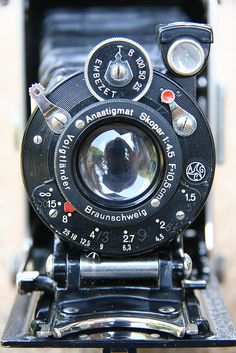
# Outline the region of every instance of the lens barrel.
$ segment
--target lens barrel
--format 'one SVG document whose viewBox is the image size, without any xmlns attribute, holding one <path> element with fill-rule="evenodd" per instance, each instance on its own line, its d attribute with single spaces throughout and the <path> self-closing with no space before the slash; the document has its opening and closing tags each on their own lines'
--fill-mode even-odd
<svg viewBox="0 0 236 353">
<path fill-rule="evenodd" d="M 90 190 L 91 200 L 95 195 L 101 198 L 100 204 L 109 204 L 114 208 L 119 207 L 123 207 L 133 199 L 137 199 L 143 196 L 148 197 L 155 186 L 160 179 L 163 167 L 163 157 L 162 152 L 155 142 L 141 129 L 131 124 L 119 122 L 121 123 L 108 124 L 94 130 L 81 142 L 81 146 L 76 155 L 76 169 L 78 177 L 86 188 Z"/>
</svg>

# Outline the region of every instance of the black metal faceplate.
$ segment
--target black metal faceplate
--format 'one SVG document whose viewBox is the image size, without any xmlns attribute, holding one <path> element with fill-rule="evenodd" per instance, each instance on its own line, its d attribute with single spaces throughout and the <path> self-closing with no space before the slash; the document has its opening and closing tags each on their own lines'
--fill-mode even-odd
<svg viewBox="0 0 236 353">
<path fill-rule="evenodd" d="M 32 311 L 36 304 L 39 296 L 34 293 L 27 296 L 17 296 L 11 315 L 2 339 L 3 346 L 20 347 L 81 347 L 106 348 L 108 353 L 111 348 L 126 350 L 145 347 L 146 348 L 158 348 L 163 347 L 167 348 L 176 347 L 205 347 L 236 346 L 236 333 L 230 317 L 224 305 L 216 279 L 212 275 L 212 278 L 206 289 L 197 293 L 201 302 L 201 310 L 206 312 L 208 321 L 209 321 L 214 335 L 207 338 L 193 338 L 177 339 L 170 335 L 155 338 L 149 335 L 144 335 L 142 338 L 132 339 L 129 332 L 117 332 L 116 337 L 112 339 L 108 337 L 100 338 L 96 335 L 91 335 L 91 337 L 81 338 L 74 335 L 59 339 L 51 338 L 40 338 L 32 336 L 29 331 L 30 321 L 32 317 Z"/>
<path fill-rule="evenodd" d="M 68 110 L 73 118 L 60 138 L 49 130 L 40 111 L 35 112 L 29 122 L 23 142 L 22 157 L 23 174 L 26 188 L 33 205 L 46 224 L 68 241 L 77 245 L 85 250 L 98 252 L 104 255 L 121 256 L 130 256 L 150 250 L 167 242 L 189 225 L 198 214 L 208 195 L 212 183 L 214 172 L 214 150 L 212 137 L 207 122 L 197 104 L 181 87 L 164 75 L 158 72 L 154 72 L 153 82 L 150 89 L 140 103 L 125 101 L 109 101 L 90 105 L 96 101 L 91 96 L 84 82 L 83 74 L 76 74 L 57 87 L 48 97 L 51 101 Z M 68 140 L 68 136 L 73 136 L 77 139 L 76 132 L 72 128 L 77 117 L 85 121 L 85 130 L 94 124 L 114 121 L 115 117 L 107 115 L 98 117 L 98 114 L 105 112 L 104 108 L 112 108 L 117 106 L 129 111 L 133 110 L 135 121 L 161 144 L 166 164 L 166 175 L 152 197 L 160 199 L 160 208 L 154 209 L 151 205 L 150 199 L 129 210 L 115 211 L 95 206 L 89 198 L 84 201 L 83 196 L 79 189 L 67 183 L 73 179 L 73 173 L 68 174 L 72 163 L 72 157 L 68 155 L 73 148 L 73 138 Z M 196 118 L 198 126 L 192 136 L 187 137 L 177 137 L 172 127 L 171 115 L 166 105 L 161 102 L 161 92 L 166 89 L 171 89 L 176 95 L 176 103 Z M 62 182 L 58 182 L 57 160 L 54 156 L 55 150 L 63 151 L 68 161 L 64 173 Z M 77 204 L 70 198 L 77 194 L 82 209 L 67 215 L 62 207 L 67 200 L 77 209 Z M 199 179 L 193 180 L 187 169 L 204 168 L 204 175 Z M 131 234 L 135 234 L 133 244 L 124 244 L 122 234 L 127 231 Z M 56 218 L 49 217 L 52 200 L 56 202 L 58 214 Z M 40 146 L 33 143 L 33 137 L 37 134 L 43 135 L 43 142 Z M 181 145 L 183 164 L 181 178 L 179 182 L 180 155 L 178 144 Z M 180 220 L 176 219 L 176 213 L 180 210 L 184 211 L 185 218 Z M 110 217 L 110 224 L 101 220 L 101 216 Z M 71 187 L 72 196 L 66 194 L 67 186 Z M 90 236 L 96 229 L 101 232 L 95 236 Z M 172 185 L 168 178 L 175 174 Z M 93 212 L 86 212 L 86 203 Z M 63 149 L 64 142 L 72 145 Z M 58 184 L 65 197 L 58 191 Z M 121 223 L 121 218 L 125 218 L 125 224 Z M 94 110 L 92 115 L 89 111 L 90 107 Z M 89 117 L 97 117 L 90 122 Z M 164 202 L 168 198 L 172 200 L 168 203 Z M 190 199 L 193 193 L 195 198 Z M 56 173 L 53 171 L 56 165 Z M 133 222 L 129 221 L 133 216 Z M 172 170 L 174 164 L 176 169 Z M 174 141 L 178 138 L 178 143 Z"/>
</svg>

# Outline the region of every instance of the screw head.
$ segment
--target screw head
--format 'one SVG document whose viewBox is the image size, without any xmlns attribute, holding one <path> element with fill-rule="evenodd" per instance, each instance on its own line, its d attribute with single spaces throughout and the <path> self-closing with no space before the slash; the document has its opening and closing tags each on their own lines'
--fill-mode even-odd
<svg viewBox="0 0 236 353">
<path fill-rule="evenodd" d="M 183 220 L 185 217 L 185 213 L 181 210 L 179 211 L 177 211 L 176 214 L 176 218 L 179 220 Z"/>
<path fill-rule="evenodd" d="M 201 76 L 198 78 L 198 82 L 197 82 L 199 87 L 201 88 L 205 88 L 207 86 L 208 82 L 206 77 L 205 76 Z"/>
<path fill-rule="evenodd" d="M 170 306 L 164 306 L 159 308 L 159 312 L 161 312 L 163 314 L 171 314 L 175 312 L 176 310 L 174 307 Z"/>
<path fill-rule="evenodd" d="M 197 127 L 197 123 L 195 118 L 191 115 L 189 113 L 187 117 L 184 113 L 183 115 L 178 117 L 173 120 L 173 125 L 174 129 L 179 136 L 187 137 L 193 134 Z"/>
<path fill-rule="evenodd" d="M 35 135 L 33 139 L 33 142 L 38 145 L 42 143 L 42 137 L 39 135 Z"/>
<path fill-rule="evenodd" d="M 159 207 L 160 205 L 160 201 L 157 199 L 155 198 L 151 200 L 151 206 L 155 208 Z"/>
<path fill-rule="evenodd" d="M 115 80 L 119 80 L 125 78 L 126 74 L 127 70 L 126 72 L 125 66 L 121 63 L 117 63 L 119 64 L 114 65 L 111 70 L 111 77 Z"/>
<path fill-rule="evenodd" d="M 68 315 L 71 314 L 75 314 L 79 312 L 79 309 L 72 307 L 66 307 L 62 309 L 63 313 L 68 314 Z"/>
<path fill-rule="evenodd" d="M 65 125 L 67 123 L 67 119 L 66 115 L 62 112 L 61 111 L 57 111 L 54 115 L 53 117 L 58 121 Z"/>
<path fill-rule="evenodd" d="M 79 119 L 77 121 L 76 119 L 75 125 L 77 129 L 83 129 L 85 125 L 84 121 Z"/>
<path fill-rule="evenodd" d="M 58 215 L 58 211 L 55 209 L 51 209 L 49 212 L 49 216 L 52 218 L 56 218 Z"/>
<path fill-rule="evenodd" d="M 62 111 L 57 111 L 53 116 L 51 122 L 53 127 L 57 129 L 63 129 L 65 125 L 66 125 L 68 120 L 64 113 L 60 112 Z"/>
<path fill-rule="evenodd" d="M 95 260 L 99 260 L 100 259 L 99 255 L 95 252 L 91 252 L 85 255 L 86 257 L 86 258 Z"/>
</svg>

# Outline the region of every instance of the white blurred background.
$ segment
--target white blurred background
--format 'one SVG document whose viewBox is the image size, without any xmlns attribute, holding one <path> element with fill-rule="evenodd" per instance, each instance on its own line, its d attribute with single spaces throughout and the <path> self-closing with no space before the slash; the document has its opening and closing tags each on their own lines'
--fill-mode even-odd
<svg viewBox="0 0 236 353">
<path fill-rule="evenodd" d="M 23 130 L 23 123 L 18 119 L 24 111 L 22 98 L 23 76 L 22 33 L 17 30 L 16 23 L 23 20 L 19 16 L 20 0 L 10 0 L 6 6 L 0 5 L 0 138 L 0 277 L 1 281 L 0 296 L 0 334 L 4 328 L 15 296 L 16 290 L 12 284 L 9 273 L 9 267 L 14 255 L 22 251 L 23 238 L 25 233 L 24 192 L 20 172 L 20 142 Z M 224 137 L 225 141 L 224 150 L 225 157 L 224 164 L 217 167 L 213 193 L 214 203 L 215 237 L 214 242 L 214 254 L 220 253 L 226 258 L 226 277 L 221 289 L 227 306 L 235 323 L 236 321 L 236 215 L 235 211 L 236 191 L 236 97 L 236 0 L 223 0 L 219 10 L 217 24 L 215 28 L 215 47 L 216 69 L 215 74 L 223 83 L 225 87 L 225 119 Z M 212 349 L 180 349 L 181 352 L 222 352 L 223 348 L 214 348 Z M 69 349 L 70 352 L 87 352 L 92 353 L 92 350 Z M 40 349 L 23 349 L 30 353 L 43 351 Z M 224 348 L 225 352 L 236 352 L 236 348 Z M 166 350 L 162 349 L 157 352 L 174 352 L 174 349 Z M 21 352 L 21 349 L 10 349 L 12 353 Z M 56 349 L 59 353 L 66 350 Z"/>
</svg>

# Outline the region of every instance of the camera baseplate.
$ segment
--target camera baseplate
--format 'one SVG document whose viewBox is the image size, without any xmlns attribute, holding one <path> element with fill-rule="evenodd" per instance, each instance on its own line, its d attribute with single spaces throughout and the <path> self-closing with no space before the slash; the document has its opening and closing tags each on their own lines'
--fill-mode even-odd
<svg viewBox="0 0 236 353">
<path fill-rule="evenodd" d="M 138 258 L 139 266 L 137 266 L 137 260 L 132 259 L 118 262 L 119 271 L 114 270 L 115 262 L 106 260 L 102 262 L 98 259 L 90 259 L 83 256 L 79 258 L 73 251 L 66 252 L 61 245 L 61 241 L 55 236 L 55 244 L 53 262 L 50 256 L 47 270 L 52 278 L 51 288 L 54 288 L 54 308 L 46 316 L 42 308 L 36 309 L 36 325 L 32 324 L 34 334 L 40 337 L 51 337 L 60 338 L 71 333 L 98 332 L 109 329 L 141 330 L 154 333 L 163 332 L 171 334 L 177 337 L 182 337 L 186 334 L 205 336 L 210 333 L 207 321 L 201 317 L 196 298 L 191 295 L 192 289 L 206 285 L 206 281 L 196 281 L 184 280 L 185 271 L 183 257 L 180 249 L 176 248 L 171 251 L 165 251 L 154 259 L 148 257 Z M 42 278 L 40 286 L 38 277 L 31 283 L 34 287 L 29 288 L 29 282 L 24 280 L 24 274 L 18 274 L 18 282 L 20 291 L 25 293 L 30 290 L 42 290 L 45 282 L 45 292 L 48 292 L 48 282 Z M 187 301 L 183 304 L 183 300 L 187 287 L 189 292 Z M 142 268 L 144 273 L 138 273 L 138 268 Z M 101 265 L 103 270 L 98 271 Z M 136 271 L 131 271 L 131 266 Z M 185 305 L 191 301 L 191 305 Z M 142 277 L 142 284 L 139 283 Z"/>
<path fill-rule="evenodd" d="M 180 240 L 174 242 L 168 251 L 159 252 L 158 257 L 152 256 L 149 265 L 145 256 L 138 261 L 146 263 L 146 278 L 141 280 L 142 286 L 136 273 L 127 277 L 127 271 L 123 271 L 125 279 L 121 278 L 122 269 L 113 282 L 107 267 L 107 276 L 100 269 L 93 279 L 88 275 L 90 265 L 94 269 L 99 267 L 100 259 L 79 257 L 69 246 L 66 250 L 60 239 L 55 235 L 53 258 L 49 256 L 47 270 L 53 279 L 48 277 L 43 271 L 21 272 L 18 276 L 19 291 L 29 295 L 18 296 L 2 340 L 3 345 L 17 346 L 82 347 L 102 347 L 106 353 L 111 352 L 114 348 L 126 350 L 131 353 L 136 352 L 135 347 L 177 347 L 200 346 L 223 346 L 235 345 L 236 339 L 236 333 L 220 296 L 217 281 L 213 274 L 205 290 L 206 280 L 197 280 L 183 279 L 187 268 L 185 264 Z M 37 260 L 39 269 L 44 262 L 48 252 L 42 255 L 42 250 Z M 132 262 L 127 261 L 123 265 L 123 270 L 132 268 Z M 156 262 L 156 276 L 154 276 L 154 268 Z"/>
</svg>

